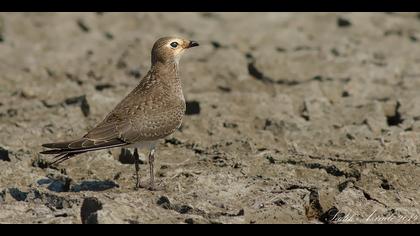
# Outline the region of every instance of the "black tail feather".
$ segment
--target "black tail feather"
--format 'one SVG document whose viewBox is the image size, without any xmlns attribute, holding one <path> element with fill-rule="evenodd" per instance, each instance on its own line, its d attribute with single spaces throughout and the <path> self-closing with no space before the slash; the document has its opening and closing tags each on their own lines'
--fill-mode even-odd
<svg viewBox="0 0 420 236">
<path fill-rule="evenodd" d="M 52 149 L 54 150 L 49 150 L 41 151 L 40 154 L 59 154 L 63 153 L 63 149 Z"/>
<path fill-rule="evenodd" d="M 73 142 L 67 142 L 57 143 L 43 144 L 42 146 L 53 149 L 40 152 L 40 154 L 59 154 L 54 157 L 54 161 L 50 163 L 50 165 L 59 164 L 75 156 L 89 151 L 93 151 L 111 148 L 118 147 L 122 147 L 128 144 L 119 139 L 115 139 L 107 142 L 96 145 L 94 144 L 90 146 L 84 147 L 83 146 L 70 148 L 68 143 L 75 143 Z"/>
<path fill-rule="evenodd" d="M 76 156 L 77 155 L 84 153 L 84 150 L 83 152 L 71 153 L 62 153 L 54 157 L 53 159 L 57 159 L 49 163 L 49 165 L 53 165 L 57 164 L 57 165 L 65 161 L 70 159 L 71 158 Z"/>
</svg>

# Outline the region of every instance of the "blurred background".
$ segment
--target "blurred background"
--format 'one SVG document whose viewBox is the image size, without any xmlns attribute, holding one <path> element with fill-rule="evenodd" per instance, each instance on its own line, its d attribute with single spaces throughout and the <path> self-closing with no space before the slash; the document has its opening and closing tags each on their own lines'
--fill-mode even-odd
<svg viewBox="0 0 420 236">
<path fill-rule="evenodd" d="M 0 223 L 336 223 L 365 222 L 369 215 L 384 217 L 395 216 L 387 223 L 419 223 L 420 143 L 420 65 L 420 13 L 0 13 Z M 186 53 L 181 60 L 180 71 L 188 108 L 181 130 L 161 142 L 157 154 L 158 179 L 165 187 L 165 191 L 134 190 L 133 167 L 130 153 L 119 150 L 101 151 L 82 155 L 55 168 L 46 166 L 47 157 L 38 154 L 43 143 L 79 137 L 103 119 L 121 99 L 135 87 L 150 68 L 150 52 L 155 40 L 164 36 L 179 36 L 198 41 L 201 46 Z M 145 163 L 141 168 L 143 178 L 148 179 L 148 168 Z"/>
</svg>

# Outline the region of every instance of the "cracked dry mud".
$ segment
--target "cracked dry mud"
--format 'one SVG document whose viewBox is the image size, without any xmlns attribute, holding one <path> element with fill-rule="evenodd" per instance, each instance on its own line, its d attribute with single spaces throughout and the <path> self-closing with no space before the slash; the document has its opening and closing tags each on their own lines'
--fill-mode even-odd
<svg viewBox="0 0 420 236">
<path fill-rule="evenodd" d="M 0 13 L 0 223 L 354 223 L 381 223 L 379 216 L 393 223 L 419 223 L 420 137 L 420 16 L 412 13 L 170 13 Z M 162 191 L 134 190 L 134 168 L 130 151 L 112 150 L 84 154 L 57 167 L 47 167 L 48 157 L 39 155 L 42 143 L 77 138 L 100 121 L 139 81 L 150 65 L 150 49 L 155 39 L 168 35 L 178 35 L 199 41 L 201 46 L 185 55 L 180 65 L 188 111 L 180 130 L 160 143 L 156 159 L 157 181 L 166 188 Z M 143 152 L 141 169 L 142 179 L 148 179 L 147 162 Z"/>
</svg>

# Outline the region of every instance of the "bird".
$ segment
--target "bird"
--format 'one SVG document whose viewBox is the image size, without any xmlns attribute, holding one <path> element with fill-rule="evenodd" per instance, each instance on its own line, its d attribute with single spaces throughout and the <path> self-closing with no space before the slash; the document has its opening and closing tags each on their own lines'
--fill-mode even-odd
<svg viewBox="0 0 420 236">
<path fill-rule="evenodd" d="M 79 139 L 68 141 L 42 144 L 47 150 L 41 151 L 40 154 L 55 154 L 54 159 L 48 164 L 53 165 L 59 164 L 82 153 L 113 148 L 134 148 L 134 159 L 136 179 L 135 189 L 144 188 L 151 190 L 157 190 L 154 181 L 154 163 L 157 145 L 160 140 L 174 133 L 181 125 L 186 109 L 186 104 L 182 88 L 182 84 L 179 73 L 179 61 L 184 52 L 188 49 L 199 46 L 198 42 L 178 37 L 162 37 L 155 42 L 151 51 L 151 67 L 147 74 L 141 79 L 139 83 L 101 122 Z M 149 152 L 148 157 L 150 178 L 148 183 L 140 183 L 139 176 L 139 158 L 137 149 L 147 148 Z"/>
</svg>

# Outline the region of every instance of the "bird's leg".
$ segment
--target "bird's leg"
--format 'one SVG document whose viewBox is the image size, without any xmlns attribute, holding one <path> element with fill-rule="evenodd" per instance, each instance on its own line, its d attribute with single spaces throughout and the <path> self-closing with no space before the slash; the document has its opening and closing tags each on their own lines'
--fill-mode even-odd
<svg viewBox="0 0 420 236">
<path fill-rule="evenodd" d="M 150 178 L 149 182 L 140 182 L 138 183 L 138 187 L 143 188 L 145 188 L 152 191 L 157 191 L 162 190 L 165 188 L 158 186 L 160 187 L 155 186 L 154 175 L 154 166 L 155 152 L 155 147 L 151 147 L 150 150 L 148 158 L 149 160 L 149 170 Z"/>
<path fill-rule="evenodd" d="M 134 153 L 133 155 L 135 167 L 136 175 L 136 183 L 135 187 L 137 190 L 140 186 L 139 171 L 139 156 L 137 148 L 134 149 Z"/>
<path fill-rule="evenodd" d="M 155 188 L 154 183 L 154 162 L 155 148 L 153 147 L 150 151 L 149 156 L 149 160 L 150 176 L 150 184 L 149 188 L 152 190 L 156 189 Z"/>
</svg>

